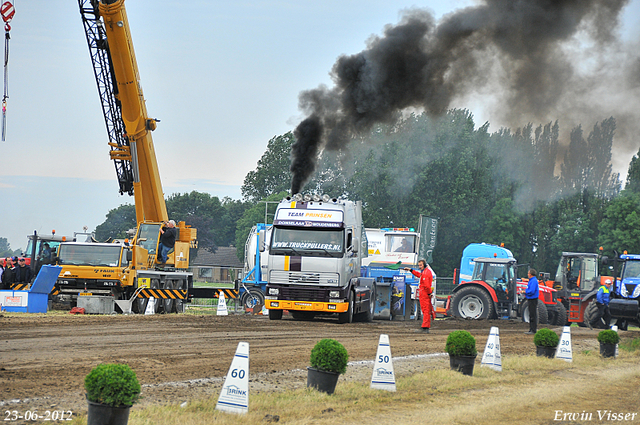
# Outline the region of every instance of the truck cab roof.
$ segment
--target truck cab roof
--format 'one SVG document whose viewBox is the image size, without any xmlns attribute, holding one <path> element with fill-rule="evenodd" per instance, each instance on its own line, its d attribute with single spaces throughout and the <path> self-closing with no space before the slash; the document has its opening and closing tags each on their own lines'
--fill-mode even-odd
<svg viewBox="0 0 640 425">
<path fill-rule="evenodd" d="M 502 264 L 509 264 L 516 263 L 516 260 L 513 258 L 500 258 L 492 257 L 494 258 L 488 257 L 479 257 L 472 260 L 475 262 L 489 263 Z"/>
</svg>

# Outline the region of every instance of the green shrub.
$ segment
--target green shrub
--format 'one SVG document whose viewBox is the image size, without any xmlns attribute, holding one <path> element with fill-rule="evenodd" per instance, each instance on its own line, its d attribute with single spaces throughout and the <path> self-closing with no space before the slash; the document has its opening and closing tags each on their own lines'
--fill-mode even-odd
<svg viewBox="0 0 640 425">
<path fill-rule="evenodd" d="M 534 336 L 534 343 L 536 346 L 551 347 L 557 347 L 559 340 L 558 335 L 553 331 L 547 328 L 543 328 L 538 330 Z"/>
<path fill-rule="evenodd" d="M 450 356 L 472 356 L 477 355 L 476 344 L 475 338 L 467 331 L 463 330 L 458 330 L 450 333 L 446 341 L 445 350 Z"/>
<path fill-rule="evenodd" d="M 347 349 L 339 342 L 333 339 L 321 339 L 312 350 L 310 360 L 311 367 L 320 370 L 342 374 L 346 372 L 348 357 Z"/>
<path fill-rule="evenodd" d="M 94 402 L 112 406 L 130 406 L 138 400 L 141 389 L 141 387 L 135 373 L 128 365 L 122 364 L 105 364 L 97 365 L 85 378 L 85 388 L 88 400 Z"/>
<path fill-rule="evenodd" d="M 597 337 L 598 342 L 602 343 L 603 344 L 618 344 L 620 340 L 620 338 L 617 332 L 612 330 L 603 330 L 601 331 L 600 331 Z"/>
</svg>

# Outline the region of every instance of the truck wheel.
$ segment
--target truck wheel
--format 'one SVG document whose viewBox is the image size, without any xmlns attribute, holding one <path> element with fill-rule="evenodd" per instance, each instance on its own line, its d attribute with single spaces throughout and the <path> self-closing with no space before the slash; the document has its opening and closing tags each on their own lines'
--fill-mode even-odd
<svg viewBox="0 0 640 425">
<path fill-rule="evenodd" d="M 162 300 L 163 311 L 165 314 L 169 314 L 173 312 L 174 304 L 175 304 L 175 300 L 171 298 L 166 298 Z M 173 281 L 169 280 L 164 283 L 163 288 L 163 289 L 167 289 L 169 290 L 174 289 Z"/>
<path fill-rule="evenodd" d="M 537 308 L 538 312 L 538 324 L 547 324 L 549 323 L 547 306 L 539 300 Z M 521 314 L 522 321 L 526 323 L 530 323 L 530 314 L 528 304 L 529 303 L 525 301 L 522 305 Z"/>
<path fill-rule="evenodd" d="M 269 319 L 272 320 L 281 320 L 283 315 L 283 310 L 278 310 L 270 309 L 269 311 L 268 309 L 269 315 Z"/>
<path fill-rule="evenodd" d="M 255 288 L 252 288 L 243 293 L 241 300 L 241 303 L 245 309 L 253 309 L 256 305 L 262 306 L 265 304 L 265 300 L 263 292 L 259 289 Z"/>
<path fill-rule="evenodd" d="M 376 288 L 374 284 L 371 290 L 369 307 L 367 311 L 360 313 L 356 316 L 355 320 L 365 322 L 372 322 L 374 317 L 376 297 Z"/>
<path fill-rule="evenodd" d="M 185 300 L 179 299 L 175 299 L 174 302 L 173 312 L 178 313 L 184 313 L 185 309 Z M 182 290 L 186 289 L 187 283 L 186 281 L 175 280 L 174 283 L 174 289 L 178 289 Z"/>
<path fill-rule="evenodd" d="M 471 286 L 467 286 L 462 288 L 452 296 L 451 305 L 451 312 L 454 317 L 458 317 L 466 319 L 486 319 L 493 318 L 494 314 L 494 304 L 489 294 L 483 289 Z"/>
<path fill-rule="evenodd" d="M 339 323 L 343 324 L 344 323 L 352 323 L 353 321 L 353 303 L 354 305 L 353 296 L 353 292 L 349 292 L 348 304 L 348 308 L 346 312 L 337 314 L 339 315 L 338 319 Z"/>
<path fill-rule="evenodd" d="M 146 311 L 150 298 L 139 298 L 133 302 L 137 308 L 137 313 L 144 315 Z M 159 282 L 156 278 L 150 281 L 150 289 L 159 289 Z M 158 313 L 159 300 L 154 300 L 155 305 L 154 306 L 154 313 Z"/>
</svg>

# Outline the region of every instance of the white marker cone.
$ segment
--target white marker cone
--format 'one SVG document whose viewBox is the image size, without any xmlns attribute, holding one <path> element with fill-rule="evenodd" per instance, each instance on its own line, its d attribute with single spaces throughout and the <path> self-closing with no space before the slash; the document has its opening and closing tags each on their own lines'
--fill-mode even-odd
<svg viewBox="0 0 640 425">
<path fill-rule="evenodd" d="M 249 388 L 249 344 L 246 342 L 240 342 L 238 346 L 223 386 L 215 409 L 230 413 L 245 414 L 248 412 Z"/>
<path fill-rule="evenodd" d="M 572 362 L 572 353 L 571 334 L 569 326 L 564 326 L 563 330 L 558 346 L 556 350 L 555 358 L 564 360 L 568 362 Z"/>
<path fill-rule="evenodd" d="M 616 344 L 614 356 L 614 358 L 617 358 L 619 353 L 618 350 L 618 344 Z M 611 330 L 618 332 L 618 327 L 617 325 L 613 325 L 611 328 Z"/>
<path fill-rule="evenodd" d="M 492 369 L 498 371 L 502 371 L 501 357 L 499 337 L 499 327 L 491 327 L 490 333 L 484 352 L 481 363 L 481 367 L 484 366 L 490 367 Z"/>
<path fill-rule="evenodd" d="M 380 389 L 395 392 L 396 390 L 395 378 L 389 341 L 389 337 L 385 334 L 381 334 L 380 336 L 371 382 L 370 388 L 375 389 Z"/>
<path fill-rule="evenodd" d="M 149 298 L 145 311 L 144 315 L 151 315 L 155 314 L 155 305 L 156 301 L 154 297 L 150 297 L 152 298 Z"/>
<path fill-rule="evenodd" d="M 227 316 L 228 312 L 227 308 L 226 301 L 224 294 L 221 290 L 219 293 L 219 297 L 217 309 L 217 316 Z"/>
</svg>

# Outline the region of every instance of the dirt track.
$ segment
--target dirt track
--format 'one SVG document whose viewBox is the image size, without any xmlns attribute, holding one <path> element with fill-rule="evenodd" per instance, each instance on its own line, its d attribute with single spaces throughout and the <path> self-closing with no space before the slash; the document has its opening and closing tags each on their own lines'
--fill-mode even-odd
<svg viewBox="0 0 640 425">
<path fill-rule="evenodd" d="M 530 335 L 523 335 L 529 325 L 513 320 L 484 321 L 436 320 L 429 335 L 416 333 L 418 323 L 380 321 L 339 325 L 335 319 L 317 319 L 311 322 L 299 322 L 287 317 L 280 321 L 271 321 L 263 316 L 197 316 L 188 314 L 143 316 L 75 316 L 60 314 L 30 315 L 8 314 L 0 315 L 0 355 L 2 362 L 0 369 L 0 404 L 2 410 L 57 409 L 72 410 L 74 414 L 86 412 L 83 385 L 84 376 L 97 364 L 103 362 L 120 362 L 129 364 L 136 372 L 143 387 L 143 405 L 183 401 L 209 395 L 217 395 L 238 343 L 246 340 L 250 346 L 250 391 L 267 391 L 305 386 L 310 350 L 319 339 L 330 337 L 341 341 L 348 350 L 350 361 L 371 360 L 375 357 L 379 334 L 389 334 L 393 357 L 442 353 L 448 333 L 456 329 L 467 329 L 476 337 L 480 360 L 491 326 L 499 326 L 502 355 L 534 353 L 535 349 Z M 573 327 L 572 332 L 573 351 L 598 350 L 597 331 Z M 398 376 L 426 368 L 447 366 L 447 356 L 435 356 L 407 362 L 397 370 Z M 363 372 L 347 374 L 346 379 L 370 380 L 371 366 Z M 640 337 L 640 331 L 624 333 L 627 337 Z"/>
</svg>

